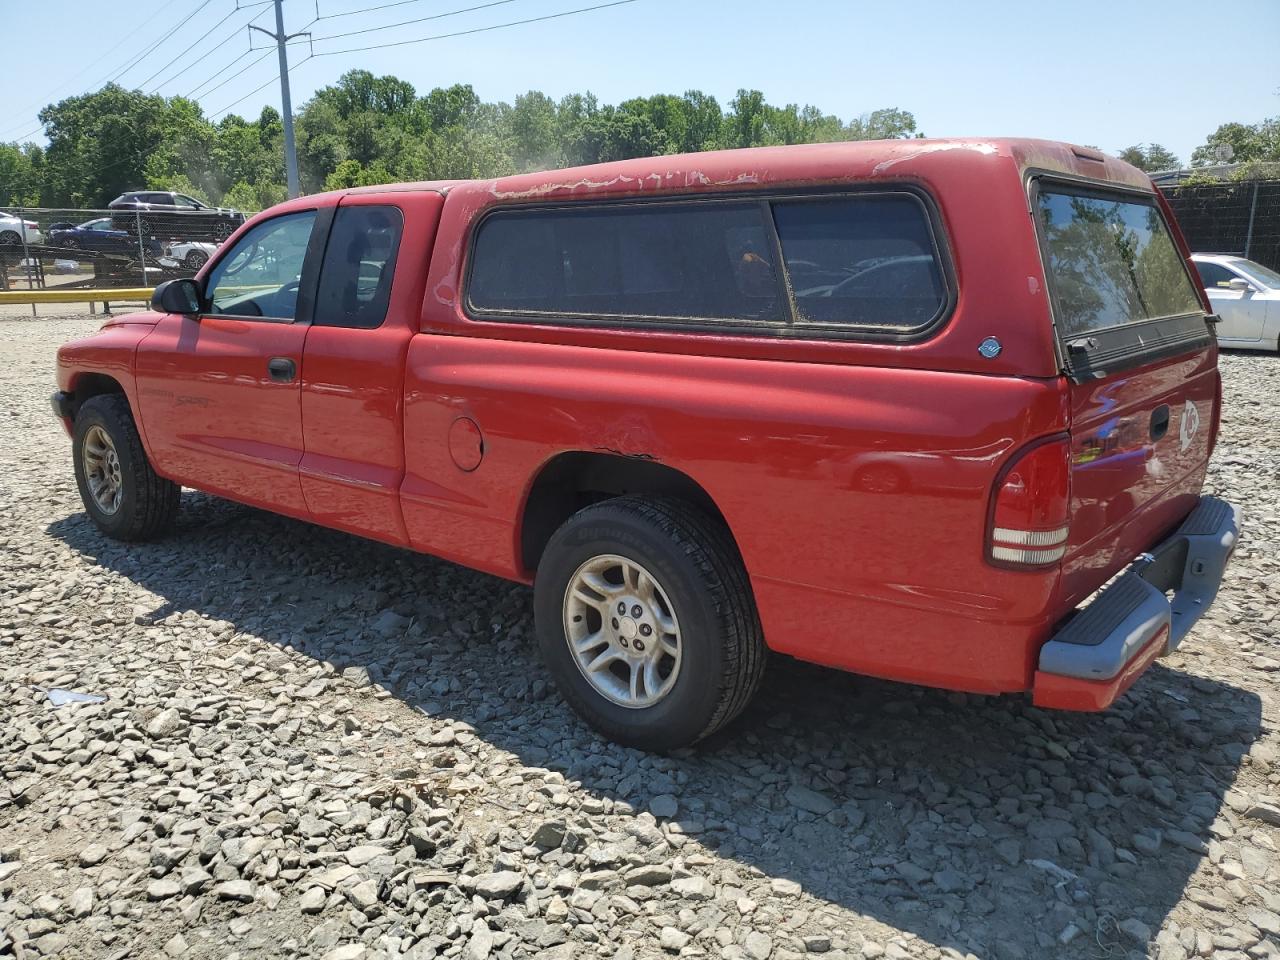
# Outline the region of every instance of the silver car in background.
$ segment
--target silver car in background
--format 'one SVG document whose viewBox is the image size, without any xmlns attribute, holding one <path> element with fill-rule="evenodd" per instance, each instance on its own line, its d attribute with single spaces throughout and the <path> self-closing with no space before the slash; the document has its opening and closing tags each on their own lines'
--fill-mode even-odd
<svg viewBox="0 0 1280 960">
<path fill-rule="evenodd" d="M 1275 351 L 1280 349 L 1280 274 L 1264 265 L 1234 255 L 1195 253 L 1192 256 L 1214 310 L 1221 318 L 1216 330 L 1219 343 L 1224 347 Z"/>
</svg>

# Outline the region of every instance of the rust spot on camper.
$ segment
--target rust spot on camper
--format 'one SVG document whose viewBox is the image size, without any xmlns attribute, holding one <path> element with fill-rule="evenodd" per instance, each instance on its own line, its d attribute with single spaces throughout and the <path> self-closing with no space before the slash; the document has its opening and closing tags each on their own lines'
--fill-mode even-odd
<svg viewBox="0 0 1280 960">
<path fill-rule="evenodd" d="M 997 150 L 995 145 L 988 143 L 961 143 L 940 142 L 924 144 L 901 155 L 880 162 L 872 170 L 873 175 L 881 174 L 900 163 L 908 161 L 927 154 L 956 150 L 972 151 L 987 155 L 995 154 Z"/>
</svg>

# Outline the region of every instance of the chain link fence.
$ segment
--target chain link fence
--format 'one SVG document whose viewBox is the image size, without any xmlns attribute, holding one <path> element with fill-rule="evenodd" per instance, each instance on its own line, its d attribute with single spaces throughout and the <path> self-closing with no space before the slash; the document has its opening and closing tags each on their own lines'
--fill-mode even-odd
<svg viewBox="0 0 1280 960">
<path fill-rule="evenodd" d="M 0 291 L 98 289 L 153 287 L 166 279 L 192 276 L 243 220 L 210 214 L 109 209 L 0 207 Z"/>
<path fill-rule="evenodd" d="M 1280 270 L 1280 180 L 1255 180 L 1229 183 L 1164 188 L 1165 193 L 1191 249 L 1196 252 L 1233 254 L 1253 260 L 1273 269 Z"/>
</svg>

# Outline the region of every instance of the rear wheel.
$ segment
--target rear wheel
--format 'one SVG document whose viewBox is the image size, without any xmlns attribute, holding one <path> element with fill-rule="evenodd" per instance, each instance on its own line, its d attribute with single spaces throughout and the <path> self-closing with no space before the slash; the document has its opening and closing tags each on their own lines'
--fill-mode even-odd
<svg viewBox="0 0 1280 960">
<path fill-rule="evenodd" d="M 76 415 L 73 444 L 75 476 L 82 500 L 89 516 L 104 533 L 116 539 L 131 541 L 153 539 L 169 529 L 177 513 L 180 491 L 178 485 L 156 474 L 146 457 L 137 428 L 125 397 L 118 394 L 107 394 L 89 398 Z"/>
<path fill-rule="evenodd" d="M 0 232 L 0 246 L 16 246 L 21 244 L 21 238 L 16 231 L 8 230 Z"/>
<path fill-rule="evenodd" d="M 208 255 L 202 251 L 194 250 L 188 253 L 184 259 L 184 263 L 189 270 L 197 271 L 208 261 Z"/>
<path fill-rule="evenodd" d="M 766 656 L 762 633 L 746 573 L 726 527 L 682 501 L 628 497 L 605 501 L 577 512 L 552 536 L 539 564 L 535 586 L 535 614 L 540 650 L 566 700 L 598 731 L 617 742 L 650 750 L 667 750 L 693 743 L 721 728 L 741 712 L 759 685 Z"/>
</svg>

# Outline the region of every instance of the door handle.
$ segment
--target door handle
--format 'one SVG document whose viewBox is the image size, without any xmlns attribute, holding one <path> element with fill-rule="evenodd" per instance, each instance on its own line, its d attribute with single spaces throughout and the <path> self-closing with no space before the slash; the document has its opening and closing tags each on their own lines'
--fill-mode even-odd
<svg viewBox="0 0 1280 960">
<path fill-rule="evenodd" d="M 276 382 L 292 382 L 296 376 L 296 364 L 292 359 L 284 357 L 272 357 L 268 362 L 268 371 L 272 380 Z"/>
<path fill-rule="evenodd" d="M 1161 404 L 1151 415 L 1149 432 L 1151 440 L 1158 441 L 1167 433 L 1170 422 L 1170 407 L 1166 404 Z"/>
</svg>

